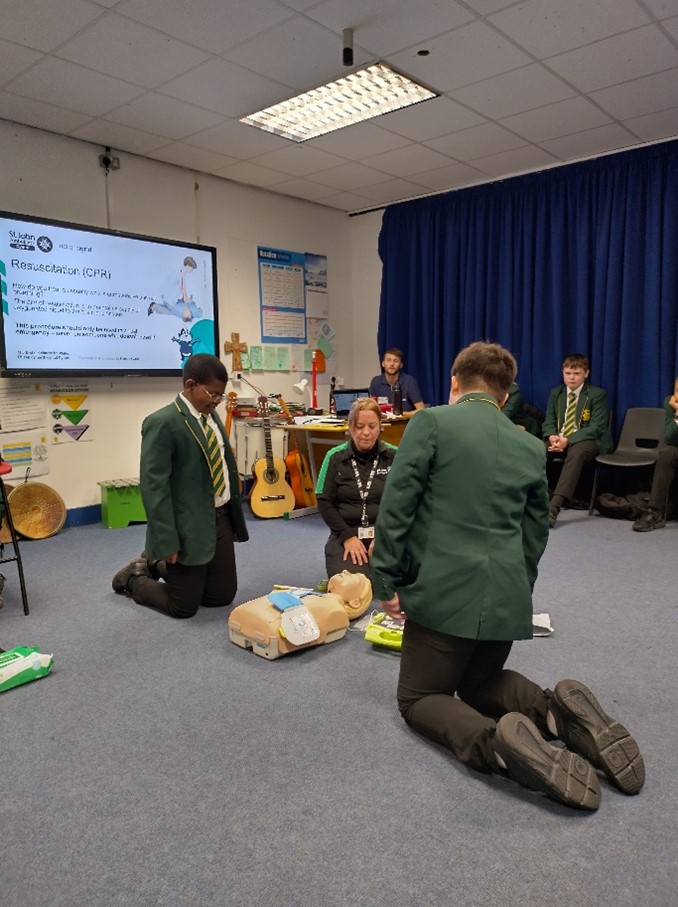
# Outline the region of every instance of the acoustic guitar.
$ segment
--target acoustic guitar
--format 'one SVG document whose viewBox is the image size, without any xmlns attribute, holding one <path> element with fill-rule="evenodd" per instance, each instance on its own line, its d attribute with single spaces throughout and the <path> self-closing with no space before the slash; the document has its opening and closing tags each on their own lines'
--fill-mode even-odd
<svg viewBox="0 0 678 907">
<path fill-rule="evenodd" d="M 293 490 L 297 508 L 313 507 L 317 506 L 316 497 L 307 459 L 305 455 L 298 450 L 292 450 L 286 455 L 285 460 L 290 484 Z M 275 395 L 289 424 L 294 424 L 294 418 L 281 394 Z"/>
<path fill-rule="evenodd" d="M 285 459 L 291 487 L 292 487 L 297 507 L 315 507 L 317 503 L 308 462 L 306 456 L 298 450 L 292 450 L 287 455 Z"/>
<path fill-rule="evenodd" d="M 253 466 L 254 483 L 250 496 L 250 505 L 254 514 L 261 518 L 272 518 L 281 517 L 295 508 L 295 494 L 285 478 L 285 463 L 279 458 L 273 456 L 270 423 L 266 397 L 262 396 L 257 399 L 261 410 L 265 439 L 266 456 L 258 460 Z"/>
<path fill-rule="evenodd" d="M 234 411 L 237 399 L 237 394 L 233 391 L 227 393 L 227 416 L 225 426 L 225 431 L 227 438 L 230 438 Z"/>
</svg>

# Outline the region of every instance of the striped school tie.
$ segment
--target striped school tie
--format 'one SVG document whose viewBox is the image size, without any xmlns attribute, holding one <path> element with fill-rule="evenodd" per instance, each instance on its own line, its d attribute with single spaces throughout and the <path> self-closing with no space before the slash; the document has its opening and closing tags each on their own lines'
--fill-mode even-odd
<svg viewBox="0 0 678 907">
<path fill-rule="evenodd" d="M 575 429 L 576 407 L 576 395 L 573 391 L 568 394 L 568 399 L 563 426 L 562 434 L 566 437 L 574 433 Z"/>
<path fill-rule="evenodd" d="M 205 415 L 201 414 L 201 419 L 203 427 L 205 431 L 212 479 L 215 495 L 219 496 L 223 495 L 226 486 L 225 483 L 223 462 L 217 438 Z"/>
</svg>

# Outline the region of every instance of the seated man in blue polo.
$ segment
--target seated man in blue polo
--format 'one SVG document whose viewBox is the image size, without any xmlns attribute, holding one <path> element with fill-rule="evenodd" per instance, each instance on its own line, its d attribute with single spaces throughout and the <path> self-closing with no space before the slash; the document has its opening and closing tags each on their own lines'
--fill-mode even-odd
<svg viewBox="0 0 678 907">
<path fill-rule="evenodd" d="M 404 413 L 426 408 L 421 393 L 417 380 L 413 377 L 401 371 L 403 364 L 403 354 L 398 348 L 390 348 L 385 352 L 382 362 L 383 373 L 374 377 L 371 381 L 369 387 L 369 396 L 373 398 L 379 403 L 393 404 L 393 386 L 400 385 L 402 398 L 402 409 Z"/>
</svg>

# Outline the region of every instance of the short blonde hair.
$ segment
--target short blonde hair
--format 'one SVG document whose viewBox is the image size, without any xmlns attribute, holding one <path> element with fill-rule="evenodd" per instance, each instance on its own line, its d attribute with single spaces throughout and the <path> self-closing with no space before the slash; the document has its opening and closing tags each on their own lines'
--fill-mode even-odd
<svg viewBox="0 0 678 907">
<path fill-rule="evenodd" d="M 382 420 L 382 413 L 378 404 L 371 397 L 359 397 L 354 400 L 351 406 L 348 418 L 348 425 L 351 430 L 354 426 L 359 414 L 367 411 L 372 412 L 378 417 L 380 424 Z"/>
</svg>

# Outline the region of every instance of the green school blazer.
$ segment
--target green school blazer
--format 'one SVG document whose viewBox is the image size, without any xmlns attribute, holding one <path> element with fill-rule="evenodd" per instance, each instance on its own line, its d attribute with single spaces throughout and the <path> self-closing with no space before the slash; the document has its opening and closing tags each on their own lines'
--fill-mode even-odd
<svg viewBox="0 0 678 907">
<path fill-rule="evenodd" d="M 532 590 L 548 536 L 548 496 L 543 443 L 508 420 L 488 395 L 475 393 L 464 396 L 456 404 L 417 411 L 403 437 L 386 484 L 376 524 L 371 570 L 375 595 L 387 601 L 397 592 L 407 617 L 424 626 L 450 635 L 483 640 L 512 640 L 532 637 Z"/>
<path fill-rule="evenodd" d="M 208 563 L 214 555 L 216 540 L 214 492 L 204 432 L 179 394 L 174 402 L 147 416 L 142 425 L 140 480 L 141 494 L 147 517 L 146 554 L 151 561 L 177 552 L 180 563 L 190 566 Z M 239 490 L 239 479 L 235 459 L 225 434 L 224 425 L 215 414 L 214 419 L 224 439 L 225 456 L 231 491 L 231 512 L 236 540 L 245 542 L 249 537 L 244 518 Z"/>
</svg>

